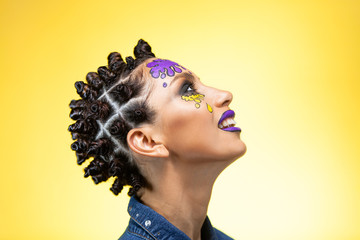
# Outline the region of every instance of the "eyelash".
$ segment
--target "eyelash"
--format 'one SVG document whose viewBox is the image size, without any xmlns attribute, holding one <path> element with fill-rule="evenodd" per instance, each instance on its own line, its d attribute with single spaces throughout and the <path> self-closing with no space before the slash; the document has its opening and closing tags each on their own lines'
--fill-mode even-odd
<svg viewBox="0 0 360 240">
<path fill-rule="evenodd" d="M 195 93 L 196 91 L 196 89 L 193 82 L 187 81 L 185 81 L 181 88 L 182 89 L 181 93 L 182 91 L 182 95 L 190 93 Z M 189 88 L 191 88 L 190 92 L 189 90 L 188 92 Z"/>
</svg>

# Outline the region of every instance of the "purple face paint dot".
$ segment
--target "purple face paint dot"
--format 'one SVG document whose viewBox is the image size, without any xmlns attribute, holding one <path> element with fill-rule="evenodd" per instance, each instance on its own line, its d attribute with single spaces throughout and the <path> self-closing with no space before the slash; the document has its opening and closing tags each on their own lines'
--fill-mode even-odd
<svg viewBox="0 0 360 240">
<path fill-rule="evenodd" d="M 163 84 L 164 89 L 165 88 L 167 87 L 167 83 L 165 81 Z"/>
</svg>

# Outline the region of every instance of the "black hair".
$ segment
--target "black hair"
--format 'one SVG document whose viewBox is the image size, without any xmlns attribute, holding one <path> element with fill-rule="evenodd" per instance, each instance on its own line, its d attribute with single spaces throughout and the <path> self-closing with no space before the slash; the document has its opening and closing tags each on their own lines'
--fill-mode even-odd
<svg viewBox="0 0 360 240">
<path fill-rule="evenodd" d="M 149 107 L 143 95 L 144 84 L 141 80 L 142 74 L 136 74 L 133 70 L 147 59 L 155 57 L 148 43 L 140 39 L 134 49 L 135 60 L 133 57 L 126 57 L 126 62 L 124 62 L 121 55 L 117 52 L 110 53 L 108 57 L 108 66 L 102 66 L 98 68 L 97 72 L 89 72 L 86 76 L 86 83 L 82 81 L 75 82 L 75 89 L 82 99 L 76 100 L 72 100 L 69 105 L 71 109 L 70 118 L 77 121 L 68 128 L 72 135 L 72 139 L 77 141 L 71 144 L 71 149 L 76 152 L 77 162 L 80 165 L 90 158 L 94 158 L 84 170 L 85 172 L 84 177 L 91 176 L 95 184 L 106 181 L 111 177 L 116 178 L 110 189 L 116 196 L 120 193 L 125 185 L 131 186 L 127 195 L 132 196 L 146 183 L 144 178 L 140 173 L 132 158 L 126 139 L 128 132 L 133 128 L 143 123 L 150 123 L 153 121 L 154 113 Z"/>
</svg>

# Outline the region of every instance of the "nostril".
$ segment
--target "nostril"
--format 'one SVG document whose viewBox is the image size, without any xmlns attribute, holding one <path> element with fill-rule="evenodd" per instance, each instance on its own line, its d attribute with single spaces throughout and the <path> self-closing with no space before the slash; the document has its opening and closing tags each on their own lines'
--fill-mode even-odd
<svg viewBox="0 0 360 240">
<path fill-rule="evenodd" d="M 228 106 L 231 102 L 231 100 L 227 100 L 223 102 L 223 106 Z"/>
<path fill-rule="evenodd" d="M 209 87 L 211 90 L 211 94 L 207 95 L 209 96 L 211 95 L 214 101 L 213 102 L 214 106 L 218 107 L 222 107 L 227 106 L 232 102 L 233 97 L 232 93 L 228 91 L 215 88 Z"/>
<path fill-rule="evenodd" d="M 232 102 L 233 96 L 231 92 L 227 91 L 220 90 L 219 92 L 218 99 L 218 105 L 222 107 L 227 106 Z"/>
</svg>

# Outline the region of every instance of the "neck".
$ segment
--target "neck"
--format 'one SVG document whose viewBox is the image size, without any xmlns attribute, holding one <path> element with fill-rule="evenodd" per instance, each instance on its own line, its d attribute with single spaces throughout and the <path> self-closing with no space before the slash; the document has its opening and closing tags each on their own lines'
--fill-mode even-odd
<svg viewBox="0 0 360 240">
<path fill-rule="evenodd" d="M 201 240 L 201 228 L 207 215 L 207 211 L 211 195 L 213 185 L 217 177 L 226 166 L 225 162 L 215 163 L 199 163 L 196 165 L 182 162 L 179 165 L 179 161 L 162 161 L 157 167 L 147 171 L 148 179 L 151 179 L 151 186 L 144 189 L 139 195 L 141 201 L 148 206 L 164 217 L 175 226 L 181 230 L 193 240 Z"/>
</svg>

